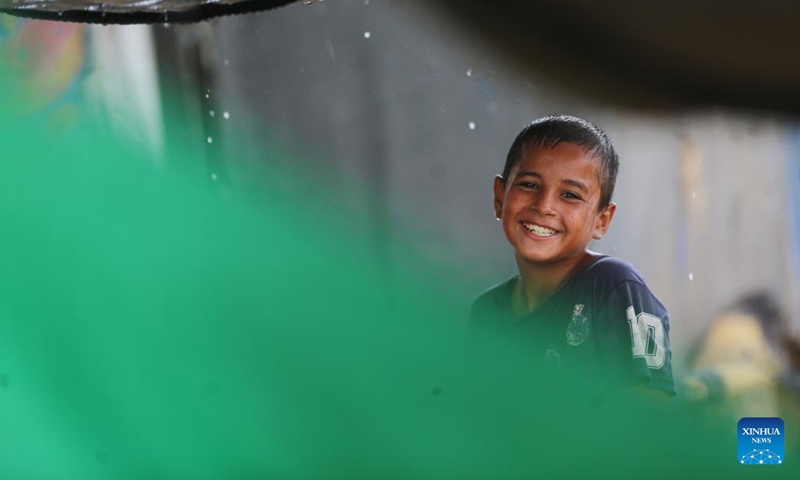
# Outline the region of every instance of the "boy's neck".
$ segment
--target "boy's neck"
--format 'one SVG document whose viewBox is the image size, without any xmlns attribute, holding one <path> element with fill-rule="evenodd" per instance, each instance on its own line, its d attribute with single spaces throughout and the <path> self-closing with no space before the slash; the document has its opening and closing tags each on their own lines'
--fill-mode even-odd
<svg viewBox="0 0 800 480">
<path fill-rule="evenodd" d="M 576 257 L 573 261 L 550 264 L 543 264 L 533 263 L 517 257 L 517 263 L 520 275 L 519 280 L 515 286 L 512 298 L 512 307 L 514 312 L 518 314 L 524 314 L 532 311 L 542 304 L 565 282 L 576 272 L 582 268 L 597 255 L 587 250 L 583 255 Z"/>
</svg>

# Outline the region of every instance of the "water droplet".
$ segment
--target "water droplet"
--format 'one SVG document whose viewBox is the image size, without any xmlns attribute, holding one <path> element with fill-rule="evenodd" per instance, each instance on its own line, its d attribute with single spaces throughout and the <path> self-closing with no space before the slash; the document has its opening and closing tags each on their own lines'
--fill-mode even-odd
<svg viewBox="0 0 800 480">
<path fill-rule="evenodd" d="M 471 77 L 472 75 L 472 71 L 471 69 L 467 69 L 466 73 L 468 77 Z"/>
<path fill-rule="evenodd" d="M 212 180 L 215 181 L 219 178 L 217 176 L 216 173 L 212 173 L 211 176 Z"/>
<path fill-rule="evenodd" d="M 170 28 L 170 24 L 166 23 L 163 23 L 163 28 L 168 29 Z"/>
<path fill-rule="evenodd" d="M 207 137 L 207 143 L 212 145 L 213 141 L 212 137 L 208 136 L 210 137 Z"/>
<path fill-rule="evenodd" d="M 229 112 L 225 111 L 224 113 L 223 111 L 223 116 L 226 120 L 230 118 L 230 116 Z"/>
<path fill-rule="evenodd" d="M 476 125 L 475 122 L 469 122 L 469 124 L 468 125 L 470 130 L 474 130 L 476 129 Z"/>
<path fill-rule="evenodd" d="M 693 273 L 689 273 L 689 281 L 693 281 Z"/>
<path fill-rule="evenodd" d="M 692 198 L 696 198 L 696 192 L 694 191 L 692 191 Z"/>
<path fill-rule="evenodd" d="M 215 112 L 214 110 L 210 110 L 209 113 L 210 117 L 215 117 Z"/>
<path fill-rule="evenodd" d="M 58 14 L 59 17 L 63 16 L 63 12 L 61 11 L 59 11 Z"/>
<path fill-rule="evenodd" d="M 311 5 L 315 3 L 315 1 L 313 0 L 303 0 L 302 4 L 305 5 Z"/>
<path fill-rule="evenodd" d="M 364 38 L 369 39 L 371 37 L 371 33 L 369 31 L 365 31 L 367 32 L 364 32 Z"/>
<path fill-rule="evenodd" d="M 228 59 L 224 59 L 223 65 L 224 64 L 226 66 L 230 65 L 229 64 L 229 60 Z"/>
</svg>

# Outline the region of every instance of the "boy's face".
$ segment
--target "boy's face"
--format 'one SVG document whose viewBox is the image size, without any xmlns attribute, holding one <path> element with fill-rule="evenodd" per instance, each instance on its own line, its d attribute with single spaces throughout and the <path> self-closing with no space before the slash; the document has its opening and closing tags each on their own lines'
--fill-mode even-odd
<svg viewBox="0 0 800 480">
<path fill-rule="evenodd" d="M 598 207 L 601 194 L 600 175 L 600 160 L 577 145 L 569 143 L 560 143 L 553 149 L 531 144 L 505 180 L 498 176 L 494 182 L 494 203 L 496 216 L 502 220 L 504 232 L 519 257 L 534 263 L 555 263 L 562 261 L 579 260 L 586 251 L 591 240 L 602 238 L 611 222 L 616 207 L 613 203 L 598 212 Z"/>
</svg>

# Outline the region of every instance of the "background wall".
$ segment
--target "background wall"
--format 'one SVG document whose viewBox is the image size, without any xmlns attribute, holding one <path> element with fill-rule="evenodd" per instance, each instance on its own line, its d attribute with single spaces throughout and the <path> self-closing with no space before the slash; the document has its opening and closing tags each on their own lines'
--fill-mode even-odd
<svg viewBox="0 0 800 480">
<path fill-rule="evenodd" d="M 315 188 L 338 187 L 330 201 L 365 217 L 375 235 L 357 241 L 383 252 L 387 273 L 403 268 L 404 252 L 411 251 L 456 272 L 468 265 L 471 275 L 459 283 L 465 317 L 471 299 L 483 289 L 515 273 L 512 255 L 491 210 L 491 184 L 514 137 L 527 122 L 541 115 L 558 112 L 584 116 L 609 132 L 623 161 L 616 192 L 619 209 L 608 236 L 592 248 L 633 261 L 672 313 L 673 343 L 679 356 L 720 309 L 751 289 L 768 289 L 778 296 L 798 324 L 798 180 L 797 126 L 792 120 L 765 113 L 711 109 L 670 113 L 624 110 L 590 102 L 579 94 L 521 72 L 419 2 L 338 0 L 307 5 L 297 4 L 267 13 L 224 18 L 199 26 L 155 27 L 163 75 L 177 59 L 196 58 L 198 75 L 184 81 L 203 128 L 188 134 L 208 158 L 201 174 L 212 176 L 221 188 L 257 188 L 269 164 L 258 152 L 235 150 L 245 137 L 264 138 L 302 154 L 308 164 L 325 168 L 323 178 L 310 179 Z"/>
</svg>

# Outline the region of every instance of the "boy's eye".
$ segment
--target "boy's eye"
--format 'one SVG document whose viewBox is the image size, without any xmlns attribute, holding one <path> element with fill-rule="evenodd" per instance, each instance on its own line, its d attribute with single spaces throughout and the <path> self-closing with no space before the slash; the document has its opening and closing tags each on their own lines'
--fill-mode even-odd
<svg viewBox="0 0 800 480">
<path fill-rule="evenodd" d="M 537 184 L 533 182 L 521 182 L 519 185 L 525 188 L 529 188 L 533 189 L 534 188 L 538 188 L 538 184 Z"/>
<path fill-rule="evenodd" d="M 580 200 L 581 198 L 580 196 L 572 192 L 564 192 L 562 195 L 567 198 Z"/>
</svg>

